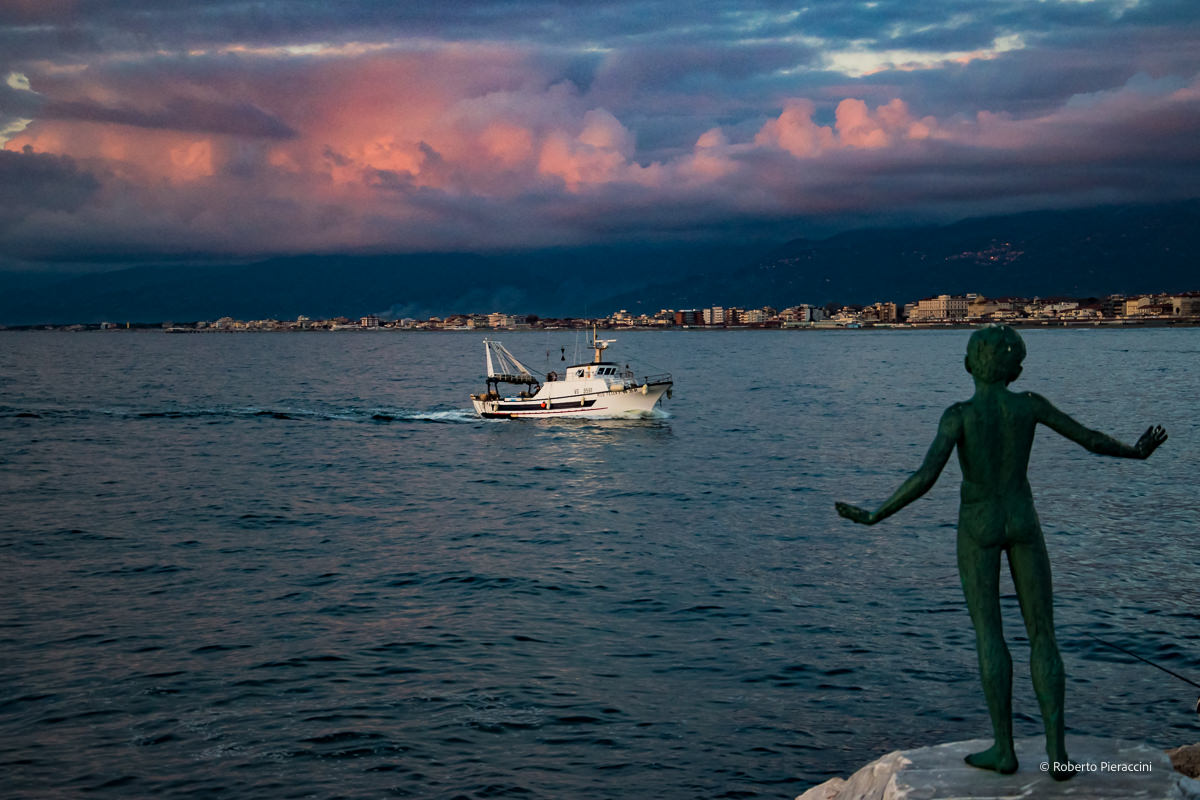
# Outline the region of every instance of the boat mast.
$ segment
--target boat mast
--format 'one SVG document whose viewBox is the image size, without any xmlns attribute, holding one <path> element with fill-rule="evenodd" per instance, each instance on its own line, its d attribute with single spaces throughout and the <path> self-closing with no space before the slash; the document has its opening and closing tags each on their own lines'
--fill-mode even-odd
<svg viewBox="0 0 1200 800">
<path fill-rule="evenodd" d="M 593 363 L 598 364 L 602 362 L 602 352 L 612 343 L 617 340 L 611 339 L 601 340 L 597 338 L 597 329 L 594 324 L 592 346 L 594 350 L 594 358 Z"/>
<path fill-rule="evenodd" d="M 486 355 L 487 375 L 489 378 L 496 374 L 493 366 L 491 342 L 485 338 L 484 342 Z"/>
</svg>

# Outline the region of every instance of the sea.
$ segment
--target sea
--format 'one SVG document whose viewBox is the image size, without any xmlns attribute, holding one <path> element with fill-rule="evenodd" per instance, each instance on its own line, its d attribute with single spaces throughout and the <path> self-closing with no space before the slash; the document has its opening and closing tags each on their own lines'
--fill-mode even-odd
<svg viewBox="0 0 1200 800">
<path fill-rule="evenodd" d="M 72 798 L 789 798 L 891 751 L 990 735 L 954 554 L 959 469 L 953 459 L 930 493 L 878 527 L 856 526 L 836 516 L 834 501 L 878 505 L 920 464 L 944 408 L 973 391 L 963 363 L 968 330 L 724 331 L 616 331 L 609 356 L 641 373 L 672 372 L 675 389 L 650 419 L 501 421 L 477 419 L 467 396 L 483 389 L 483 333 L 415 332 L 174 335 L 156 331 L 0 332 L 0 796 Z M 1045 429 L 1038 435 L 1029 471 L 1053 566 L 1057 632 L 1066 667 L 1068 734 L 1135 739 L 1166 748 L 1200 740 L 1196 687 L 1118 649 L 1200 682 L 1200 549 L 1197 545 L 1200 329 L 1025 330 L 1029 355 L 1015 388 L 1037 391 L 1082 422 L 1131 443 L 1151 424 L 1163 424 L 1171 439 L 1146 462 L 1097 457 Z M 1007 574 L 1001 603 L 1014 661 L 1017 735 L 1041 735 L 1020 612 Z M 581 332 L 492 332 L 531 367 L 545 372 L 589 355 Z"/>
</svg>

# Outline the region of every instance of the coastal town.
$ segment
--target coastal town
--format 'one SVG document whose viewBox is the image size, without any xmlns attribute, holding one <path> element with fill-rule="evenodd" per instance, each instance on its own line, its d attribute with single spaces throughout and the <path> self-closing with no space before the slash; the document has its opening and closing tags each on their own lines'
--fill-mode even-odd
<svg viewBox="0 0 1200 800">
<path fill-rule="evenodd" d="M 662 309 L 655 313 L 637 313 L 622 309 L 602 318 L 551 318 L 502 312 L 454 314 L 442 317 L 392 319 L 369 313 L 359 317 L 314 318 L 242 320 L 226 317 L 210 321 L 172 322 L 107 322 L 57 325 L 0 326 L 0 330 L 44 329 L 64 331 L 158 329 L 173 333 L 355 331 L 443 331 L 565 329 L 590 327 L 656 329 L 678 328 L 715 329 L 744 328 L 773 329 L 835 329 L 947 327 L 1002 323 L 1019 326 L 1097 327 L 1110 326 L 1200 325 L 1200 291 L 1080 298 L 987 297 L 977 294 L 953 295 L 942 294 L 903 304 L 883 300 L 869 305 L 799 304 L 779 309 L 773 307 L 745 308 L 717 305 L 702 308 Z"/>
</svg>

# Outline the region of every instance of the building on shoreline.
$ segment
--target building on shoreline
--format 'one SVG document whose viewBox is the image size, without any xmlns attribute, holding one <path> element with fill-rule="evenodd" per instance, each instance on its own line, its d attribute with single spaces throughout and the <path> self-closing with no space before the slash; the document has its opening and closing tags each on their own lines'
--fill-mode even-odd
<svg viewBox="0 0 1200 800">
<path fill-rule="evenodd" d="M 633 314 L 623 309 L 603 318 L 548 318 L 503 312 L 454 314 L 444 317 L 388 319 L 372 313 L 353 319 L 344 316 L 322 319 L 301 315 L 291 322 L 271 319 L 242 321 L 225 315 L 213 321 L 149 323 L 0 326 L 0 330 L 48 329 L 77 331 L 158 328 L 173 333 L 219 332 L 418 331 L 446 330 L 451 331 L 607 328 L 798 328 L 939 327 L 1000 322 L 1016 325 L 1109 325 L 1200 324 L 1200 291 L 1125 296 L 1116 294 L 1101 298 L 986 297 L 978 294 L 942 294 L 900 305 L 892 301 L 877 301 L 870 305 L 796 304 L 778 310 L 770 306 L 750 308 L 714 304 L 706 308 L 662 309 L 654 314 Z"/>
<path fill-rule="evenodd" d="M 955 296 L 943 294 L 935 297 L 920 300 L 910 308 L 907 314 L 908 319 L 913 322 L 926 321 L 934 321 L 945 322 L 958 321 L 967 319 L 968 304 L 972 296 Z"/>
</svg>

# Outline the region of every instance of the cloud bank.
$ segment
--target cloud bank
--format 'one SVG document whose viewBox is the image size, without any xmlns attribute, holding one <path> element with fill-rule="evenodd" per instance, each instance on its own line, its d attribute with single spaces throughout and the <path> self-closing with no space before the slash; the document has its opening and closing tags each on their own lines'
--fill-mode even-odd
<svg viewBox="0 0 1200 800">
<path fill-rule="evenodd" d="M 684 10 L 651 0 L 564 5 L 526 0 L 398 9 L 371 3 L 324 4 L 294 0 L 257 4 L 56 0 L 0 6 L 0 174 L 4 180 L 0 243 L 9 255 L 31 260 L 179 252 L 243 256 L 297 252 L 463 250 L 773 234 L 875 220 L 945 219 L 992 211 L 1194 196 L 1200 169 L 1200 14 L 1191 4 L 1145 0 L 984 4 L 970 11 L 948 4 L 712 2 Z"/>
</svg>

